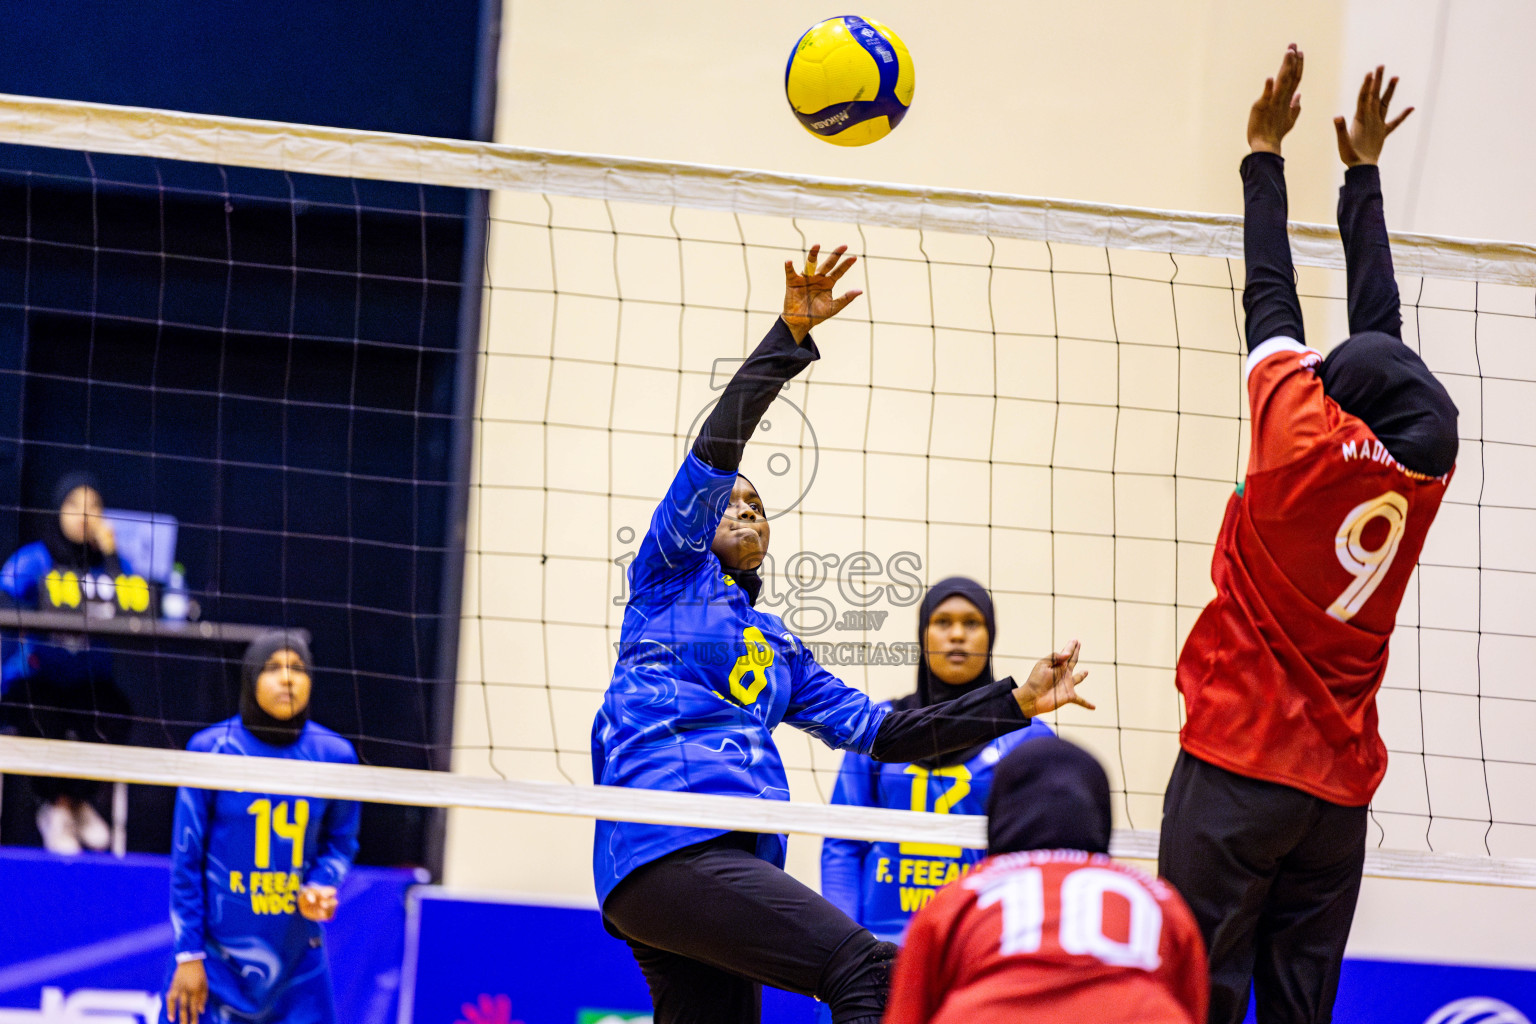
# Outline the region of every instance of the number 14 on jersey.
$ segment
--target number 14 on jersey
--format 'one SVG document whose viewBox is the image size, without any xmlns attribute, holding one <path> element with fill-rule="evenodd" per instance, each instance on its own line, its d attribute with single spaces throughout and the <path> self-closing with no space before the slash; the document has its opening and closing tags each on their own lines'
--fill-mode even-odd
<svg viewBox="0 0 1536 1024">
<path fill-rule="evenodd" d="M 302 868 L 304 863 L 305 839 L 309 816 L 309 801 L 304 799 L 295 799 L 290 819 L 289 801 L 280 801 L 274 810 L 272 800 L 262 797 L 248 805 L 247 813 L 256 816 L 253 859 L 256 869 L 269 869 L 272 865 L 272 837 L 274 832 L 278 838 L 289 840 L 291 848 L 290 857 L 292 869 L 296 871 Z"/>
</svg>

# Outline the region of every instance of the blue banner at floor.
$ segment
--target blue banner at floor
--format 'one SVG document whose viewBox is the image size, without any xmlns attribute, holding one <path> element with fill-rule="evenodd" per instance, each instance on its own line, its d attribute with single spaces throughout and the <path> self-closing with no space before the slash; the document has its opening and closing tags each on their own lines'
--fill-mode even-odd
<svg viewBox="0 0 1536 1024">
<path fill-rule="evenodd" d="M 1527 1024 L 1536 1021 L 1536 971 L 1350 959 L 1345 962 L 1333 1018 L 1337 1021 L 1373 1024 Z"/>
<path fill-rule="evenodd" d="M 154 1024 L 172 959 L 168 857 L 144 855 L 62 857 L 34 850 L 0 848 L 0 1024 L 62 1024 L 84 1020 L 104 1024 Z M 405 922 L 405 894 L 420 879 L 409 870 L 356 868 L 340 891 L 337 918 L 327 928 L 327 944 L 333 952 L 331 967 L 339 1021 L 361 1024 L 392 1024 L 396 1019 Z"/>
<path fill-rule="evenodd" d="M 339 1020 L 351 1024 L 609 1024 L 649 1020 L 649 995 L 626 946 L 603 931 L 598 913 L 590 908 L 462 897 L 431 887 L 414 888 L 408 921 L 406 892 L 417 879 L 410 871 L 358 868 L 343 887 L 337 920 L 327 928 Z M 167 859 L 147 856 L 61 858 L 31 850 L 0 850 L 0 1024 L 142 1024 L 155 1021 L 170 962 Z M 1355 1024 L 1536 1024 L 1536 971 L 1352 960 L 1345 965 L 1334 1019 Z M 769 990 L 764 993 L 764 1024 L 811 1024 L 817 1005 L 805 998 Z"/>
<path fill-rule="evenodd" d="M 604 931 L 598 911 L 586 907 L 464 897 L 432 886 L 412 891 L 401 1024 L 617 1024 L 652 1019 L 647 987 L 626 945 Z M 815 1024 L 817 1004 L 808 998 L 765 989 L 763 1020 L 766 1024 Z"/>
<path fill-rule="evenodd" d="M 625 944 L 604 932 L 598 911 L 586 907 L 474 898 L 426 886 L 412 892 L 401 1024 L 612 1024 L 651 1020 L 646 986 Z M 1344 967 L 1334 1019 L 1352 1024 L 1536 1024 L 1536 971 L 1349 959 Z M 809 1024 L 816 1020 L 817 1003 L 802 997 L 765 989 L 763 1024 Z"/>
</svg>

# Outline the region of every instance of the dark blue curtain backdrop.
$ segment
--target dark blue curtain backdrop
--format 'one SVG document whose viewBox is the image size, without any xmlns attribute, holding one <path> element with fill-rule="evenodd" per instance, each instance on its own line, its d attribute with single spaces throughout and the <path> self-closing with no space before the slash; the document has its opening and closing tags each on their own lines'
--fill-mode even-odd
<svg viewBox="0 0 1536 1024">
<path fill-rule="evenodd" d="M 143 0 L 133 3 L 81 3 L 76 0 L 6 0 L 0 4 L 6 32 L 0 34 L 0 92 L 343 127 L 462 138 L 477 138 L 476 92 L 481 0 Z"/>
<path fill-rule="evenodd" d="M 437 691 L 445 651 L 456 647 L 453 543 L 462 516 L 463 389 L 473 355 L 460 322 L 474 312 L 480 269 L 470 193 L 454 190 L 3 147 L 0 165 L 0 558 L 35 536 L 54 481 L 69 468 L 88 467 L 101 477 L 108 506 L 172 513 L 183 523 L 176 551 L 208 620 L 299 625 L 312 631 L 317 665 L 313 717 L 357 740 L 367 763 L 440 768 L 452 701 Z M 489 136 L 497 12 L 490 0 L 165 1 L 143 4 L 3 3 L 0 91 L 305 123 L 468 138 Z M 118 649 L 118 682 L 135 706 L 134 743 L 180 747 L 196 728 L 235 712 L 237 651 L 135 641 Z M 364 812 L 362 861 L 418 864 L 432 858 L 428 812 L 376 805 Z M 168 848 L 171 792 L 133 787 L 129 847 L 159 852 Z M 31 840 L 30 803 L 7 781 L 3 840 Z"/>
</svg>

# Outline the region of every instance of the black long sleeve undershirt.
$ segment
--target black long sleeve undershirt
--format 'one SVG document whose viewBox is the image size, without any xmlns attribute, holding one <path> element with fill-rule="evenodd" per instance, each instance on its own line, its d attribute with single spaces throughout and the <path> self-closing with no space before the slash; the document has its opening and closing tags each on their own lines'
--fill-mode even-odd
<svg viewBox="0 0 1536 1024">
<path fill-rule="evenodd" d="M 1286 225 L 1288 210 L 1283 158 L 1267 153 L 1252 153 L 1240 165 L 1244 186 L 1244 251 L 1247 275 L 1244 297 L 1249 349 L 1279 334 L 1306 343 Z M 1336 211 L 1347 266 L 1349 328 L 1351 336 L 1374 331 L 1401 338 L 1400 302 L 1384 218 L 1379 169 L 1371 164 L 1347 168 Z"/>
<path fill-rule="evenodd" d="M 1398 461 L 1411 470 L 1433 477 L 1452 470 L 1458 449 L 1457 410 L 1449 394 L 1416 353 L 1402 343 L 1400 300 L 1384 218 L 1379 171 L 1373 164 L 1347 168 L 1336 211 L 1347 264 L 1349 339 L 1332 349 L 1318 370 L 1325 394 L 1347 412 L 1361 419 Z M 1306 344 L 1286 224 L 1287 206 L 1283 159 L 1270 153 L 1252 153 L 1241 164 L 1245 203 L 1244 250 L 1247 272 L 1244 300 L 1248 349 L 1279 335 Z"/>
<path fill-rule="evenodd" d="M 1374 331 L 1401 338 L 1402 322 L 1399 297 L 1384 214 L 1378 166 L 1363 164 L 1347 168 L 1337 207 L 1337 219 L 1345 254 L 1348 291 L 1348 321 L 1351 335 Z"/>
<path fill-rule="evenodd" d="M 981 744 L 1023 727 L 1031 721 L 1022 712 L 1013 693 L 1016 687 L 1012 678 L 1006 678 L 959 697 L 923 708 L 892 711 L 881 723 L 869 754 L 874 760 L 888 762 L 912 762 Z"/>
<path fill-rule="evenodd" d="M 1287 228 L 1288 204 L 1283 158 L 1275 154 L 1256 152 L 1249 154 L 1240 165 L 1244 196 L 1244 252 L 1246 279 L 1243 297 L 1247 346 L 1249 351 L 1273 337 L 1285 336 L 1305 345 L 1304 328 Z"/>
<path fill-rule="evenodd" d="M 739 468 L 743 451 L 762 417 L 784 384 L 819 357 L 819 352 L 809 335 L 798 345 L 783 319 L 778 319 L 760 344 L 736 371 L 701 430 L 692 450 L 699 459 L 717 470 L 733 471 Z"/>
</svg>

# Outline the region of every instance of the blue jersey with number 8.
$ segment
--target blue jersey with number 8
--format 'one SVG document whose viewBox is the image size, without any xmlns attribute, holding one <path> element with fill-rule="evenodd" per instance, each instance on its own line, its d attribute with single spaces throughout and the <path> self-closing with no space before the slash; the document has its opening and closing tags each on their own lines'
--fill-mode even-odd
<svg viewBox="0 0 1536 1024">
<path fill-rule="evenodd" d="M 631 598 L 625 613 L 617 664 L 592 732 L 593 781 L 603 785 L 789 800 L 786 771 L 770 734 L 781 721 L 798 727 L 833 747 L 867 753 L 888 710 L 823 669 L 778 616 L 753 609 L 748 595 L 727 576 L 710 546 L 738 474 L 713 468 L 690 453 L 656 512 L 630 570 Z M 594 876 L 600 901 L 631 871 L 680 848 L 720 835 L 725 830 L 598 821 L 594 849 Z M 786 838 L 765 834 L 758 841 L 757 855 L 782 868 Z"/>
</svg>

